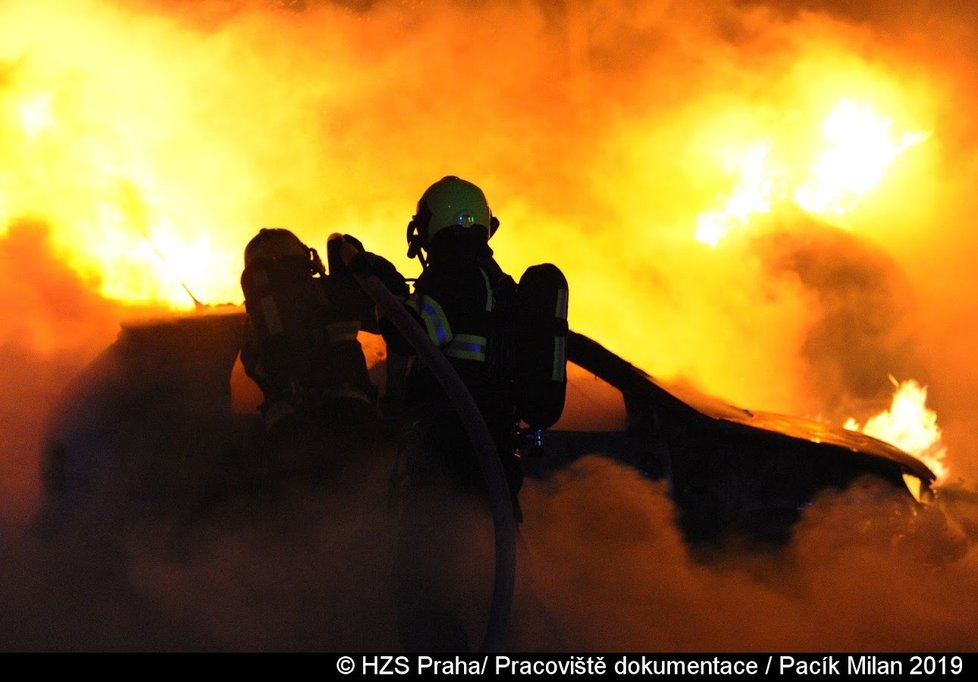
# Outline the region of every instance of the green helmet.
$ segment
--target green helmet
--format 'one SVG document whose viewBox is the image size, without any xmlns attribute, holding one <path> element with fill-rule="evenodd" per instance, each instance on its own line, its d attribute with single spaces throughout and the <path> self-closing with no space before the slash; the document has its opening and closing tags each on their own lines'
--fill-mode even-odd
<svg viewBox="0 0 978 682">
<path fill-rule="evenodd" d="M 429 187 L 419 199 L 416 213 L 408 227 L 409 256 L 417 255 L 418 249 L 429 247 L 436 234 L 449 227 L 459 230 L 483 229 L 487 241 L 498 225 L 498 221 L 493 217 L 483 191 L 477 186 L 455 176 L 446 176 Z"/>
</svg>

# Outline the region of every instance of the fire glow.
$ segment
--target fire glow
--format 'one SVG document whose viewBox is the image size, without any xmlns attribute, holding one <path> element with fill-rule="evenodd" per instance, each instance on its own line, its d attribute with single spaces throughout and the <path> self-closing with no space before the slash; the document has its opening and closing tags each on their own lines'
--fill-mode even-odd
<svg viewBox="0 0 978 682">
<path fill-rule="evenodd" d="M 927 139 L 929 132 L 902 132 L 896 135 L 892 132 L 893 120 L 876 112 L 871 106 L 843 97 L 821 124 L 824 147 L 811 162 L 802 160 L 783 165 L 773 161 L 770 142 L 759 142 L 749 146 L 739 157 L 728 163 L 728 170 L 737 173 L 737 182 L 718 208 L 700 213 L 697 217 L 696 239 L 714 247 L 733 229 L 746 226 L 755 214 L 769 213 L 778 202 L 789 202 L 812 215 L 837 218 L 854 209 L 862 197 L 879 187 L 889 166 L 904 152 Z M 792 177 L 801 177 L 801 182 L 793 186 Z"/>
<path fill-rule="evenodd" d="M 175 229 L 163 202 L 154 197 L 156 189 L 149 163 L 141 167 L 122 161 L 117 141 L 98 139 L 99 130 L 80 128 L 62 121 L 53 102 L 65 102 L 53 92 L 34 92 L 15 99 L 12 119 L 18 123 L 20 137 L 14 141 L 16 175 L 6 176 L 0 186 L 0 219 L 5 226 L 17 218 L 39 216 L 52 221 L 57 245 L 68 262 L 78 271 L 99 281 L 102 296 L 128 303 L 166 303 L 177 308 L 189 308 L 187 297 L 179 284 L 186 274 L 224 264 L 219 253 L 210 250 L 206 233 L 191 240 Z"/>
<path fill-rule="evenodd" d="M 218 52 L 218 63 L 186 34 L 173 34 L 170 45 L 152 43 L 161 29 L 153 23 L 127 33 L 125 19 L 92 2 L 99 10 L 85 16 L 25 11 L 6 20 L 10 81 L 3 93 L 4 163 L 17 173 L 0 176 L 0 227 L 22 216 L 41 217 L 51 224 L 56 244 L 74 269 L 99 279 L 104 296 L 130 303 L 162 303 L 181 310 L 194 307 L 186 288 L 209 303 L 241 301 L 235 278 L 227 275 L 239 267 L 241 245 L 262 222 L 281 225 L 297 213 L 308 225 L 289 224 L 289 228 L 327 234 L 350 225 L 325 225 L 325 211 L 311 220 L 310 206 L 269 208 L 269 202 L 291 203 L 298 187 L 262 185 L 264 174 L 287 176 L 305 169 L 324 186 L 347 186 L 342 166 L 321 168 L 281 153 L 309 154 L 311 128 L 317 108 L 345 118 L 342 85 L 313 84 L 309 94 L 289 90 L 275 56 L 244 62 L 235 59 L 233 44 Z M 879 186 L 889 165 L 928 135 L 898 127 L 883 109 L 828 91 L 817 98 L 831 103 L 821 125 L 822 149 L 806 149 L 795 138 L 820 136 L 817 129 L 791 128 L 738 145 L 722 140 L 724 170 L 738 178 L 717 207 L 694 214 L 696 240 L 715 245 L 731 231 L 787 202 L 815 215 L 838 218 Z M 298 31 L 288 11 L 255 18 L 256 28 L 243 21 L 245 41 L 256 31 Z M 706 159 L 692 159 L 706 177 L 712 172 Z M 865 83 L 838 85 L 845 92 Z M 221 75 L 208 82 L 208 67 Z M 339 50 L 338 67 L 350 56 Z M 354 214 L 361 223 L 374 217 Z M 788 111 L 799 103 L 783 102 Z M 64 32 L 74 39 L 57 40 Z M 216 110 L 227 99 L 227 110 Z"/>
<path fill-rule="evenodd" d="M 320 250 L 330 232 L 352 232 L 412 277 L 417 263 L 404 260 L 404 227 L 420 191 L 435 178 L 451 172 L 483 183 L 503 227 L 492 242 L 500 262 L 514 274 L 533 262 L 558 261 L 575 287 L 572 323 L 661 377 L 681 373 L 736 402 L 809 414 L 794 347 L 811 321 L 806 300 L 774 292 L 731 251 L 701 248 L 786 207 L 861 232 L 858 210 L 875 201 L 884 206 L 873 226 L 906 212 L 890 182 L 899 169 L 913 182 L 924 177 L 913 158 L 941 121 L 927 107 L 931 78 L 912 78 L 900 59 L 877 55 L 839 26 L 809 16 L 785 21 L 739 9 L 735 18 L 766 52 L 763 60 L 727 40 L 696 8 L 624 9 L 602 19 L 587 9 L 550 13 L 530 3 L 513 10 L 484 3 L 374 4 L 353 11 L 334 2 L 167 3 L 144 0 L 138 10 L 111 0 L 8 2 L 0 12 L 0 231 L 20 219 L 45 223 L 57 255 L 114 301 L 192 310 L 192 295 L 206 304 L 240 303 L 241 248 L 260 226 L 286 226 Z M 682 21 L 690 33 L 680 41 L 622 40 L 619 34 L 642 24 L 667 26 Z M 704 46 L 735 48 L 729 59 L 703 61 Z M 432 98 L 432 84 L 445 84 L 453 96 Z M 443 32 L 455 21 L 468 28 L 465 33 Z M 492 51 L 471 50 L 479 41 L 495 45 Z M 304 13 L 284 9 L 285 4 L 306 4 Z M 727 349 L 741 349 L 734 363 Z"/>
<path fill-rule="evenodd" d="M 947 454 L 941 430 L 937 423 L 937 414 L 926 406 L 927 389 L 914 380 L 898 382 L 891 376 L 892 382 L 896 388 L 890 408 L 872 417 L 861 427 L 855 419 L 849 419 L 845 425 L 846 429 L 858 431 L 890 443 L 913 455 L 926 464 L 936 474 L 938 484 L 947 479 L 949 472 L 945 459 Z"/>
</svg>

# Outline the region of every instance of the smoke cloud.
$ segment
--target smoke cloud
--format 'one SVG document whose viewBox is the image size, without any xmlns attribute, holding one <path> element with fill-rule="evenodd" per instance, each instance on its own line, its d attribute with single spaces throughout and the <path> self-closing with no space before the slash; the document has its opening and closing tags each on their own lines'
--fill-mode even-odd
<svg viewBox="0 0 978 682">
<path fill-rule="evenodd" d="M 392 445 L 352 463 L 324 488 L 290 490 L 258 512 L 234 495 L 213 498 L 200 489 L 178 491 L 194 511 L 175 503 L 148 510 L 128 488 L 70 534 L 39 535 L 42 453 L 56 435 L 94 433 L 92 451 L 108 459 L 187 463 L 242 454 L 248 439 L 231 420 L 213 431 L 232 445 L 218 453 L 192 438 L 191 413 L 171 394 L 140 395 L 103 350 L 132 318 L 145 318 L 161 301 L 189 305 L 184 286 L 205 303 L 239 302 L 240 249 L 260 226 L 284 225 L 318 248 L 332 231 L 352 232 L 411 276 L 418 266 L 404 257 L 403 230 L 424 187 L 449 173 L 482 185 L 502 226 L 492 242 L 499 262 L 515 276 L 530 264 L 549 260 L 563 267 L 571 286 L 571 324 L 657 376 L 682 377 L 746 407 L 830 418 L 865 417 L 888 403 L 888 374 L 925 383 L 946 437 L 955 485 L 945 491 L 949 514 L 970 541 L 978 535 L 978 504 L 970 490 L 978 468 L 971 437 L 978 425 L 974 266 L 978 130 L 974 10 L 951 2 L 882 3 L 802 2 L 367 2 L 188 2 L 5 2 L 0 15 L 0 273 L 5 313 L 0 320 L 0 552 L 1 649 L 8 650 L 220 649 L 225 650 L 397 649 L 392 547 L 397 525 L 384 508 Z M 941 538 L 918 531 L 897 547 L 878 539 L 905 535 L 903 527 L 853 535 L 855 513 L 886 519 L 892 500 L 828 496 L 807 512 L 792 544 L 780 553 L 698 553 L 682 542 L 665 489 L 595 455 L 544 481 L 528 481 L 511 647 L 526 650 L 957 650 L 974 648 L 975 552 L 935 570 L 930 564 Z M 812 156 L 822 119 L 842 97 L 867 99 L 900 130 L 928 132 L 928 138 L 892 162 L 880 186 L 844 215 L 813 217 L 781 202 L 710 247 L 693 239 L 698 214 L 720 207 L 738 182 L 727 161 L 763 141 L 773 161 Z M 476 625 L 483 614 L 478 585 L 467 615 Z"/>
<path fill-rule="evenodd" d="M 121 311 L 118 305 L 108 302 L 92 291 L 91 283 L 83 280 L 52 255 L 48 241 L 49 229 L 41 223 L 20 222 L 10 226 L 6 235 L 0 239 L 0 272 L 4 273 L 0 293 L 5 301 L 6 313 L 0 323 L 0 357 L 4 370 L 0 377 L 0 392 L 2 396 L 2 455 L 0 461 L 0 518 L 24 521 L 32 514 L 38 497 L 39 479 L 39 452 L 49 410 L 53 408 L 70 378 L 114 337 Z"/>
</svg>

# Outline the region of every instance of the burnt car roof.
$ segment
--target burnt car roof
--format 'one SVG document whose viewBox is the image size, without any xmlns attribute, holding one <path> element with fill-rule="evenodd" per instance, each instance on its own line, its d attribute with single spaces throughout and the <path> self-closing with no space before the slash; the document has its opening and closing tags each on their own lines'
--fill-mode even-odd
<svg viewBox="0 0 978 682">
<path fill-rule="evenodd" d="M 883 458 L 896 464 L 903 470 L 929 483 L 936 479 L 935 474 L 924 463 L 895 446 L 862 433 L 815 420 L 763 411 L 754 411 L 734 406 L 686 384 L 662 381 L 633 365 L 587 336 L 570 331 L 568 342 L 568 359 L 621 390 L 626 396 L 640 394 L 679 409 L 686 408 L 712 419 L 757 429 L 792 438 L 844 448 L 853 452 Z"/>
</svg>

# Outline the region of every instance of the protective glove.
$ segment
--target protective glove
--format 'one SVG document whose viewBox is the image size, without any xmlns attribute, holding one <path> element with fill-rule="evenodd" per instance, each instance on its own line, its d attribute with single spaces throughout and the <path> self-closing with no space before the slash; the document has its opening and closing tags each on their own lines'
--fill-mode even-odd
<svg viewBox="0 0 978 682">
<path fill-rule="evenodd" d="M 331 275 L 335 272 L 347 272 L 361 268 L 365 269 L 368 274 L 376 276 L 388 289 L 394 295 L 405 299 L 409 293 L 409 288 L 405 279 L 391 262 L 379 255 L 366 251 L 361 241 L 350 235 L 333 234 L 327 242 L 327 256 Z M 352 245 L 359 254 L 351 258 L 349 248 L 345 249 L 348 255 L 344 261 L 344 244 Z"/>
</svg>

